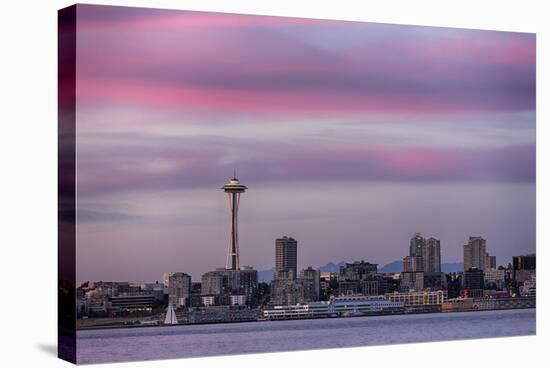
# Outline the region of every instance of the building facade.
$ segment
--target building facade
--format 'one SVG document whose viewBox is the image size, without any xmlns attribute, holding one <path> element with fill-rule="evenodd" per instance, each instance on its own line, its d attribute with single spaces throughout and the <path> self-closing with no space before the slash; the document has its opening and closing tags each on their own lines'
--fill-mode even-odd
<svg viewBox="0 0 550 368">
<path fill-rule="evenodd" d="M 257 302 L 258 292 L 258 272 L 250 267 L 242 267 L 237 270 L 221 268 L 205 273 L 201 278 L 201 296 L 215 296 L 218 304 L 223 305 L 231 305 L 232 301 L 231 296 L 242 295 L 246 298 L 246 305 L 251 306 L 255 306 Z"/>
<path fill-rule="evenodd" d="M 487 254 L 486 249 L 486 240 L 479 236 L 474 236 L 469 238 L 468 243 L 464 245 L 463 255 L 464 271 L 466 271 L 472 268 L 476 268 L 480 270 L 485 270 L 485 262 Z"/>
<path fill-rule="evenodd" d="M 423 271 L 426 273 L 441 273 L 441 265 L 440 244 L 440 240 L 431 237 L 426 240 L 425 245 L 424 251 L 422 256 L 423 258 Z"/>
<path fill-rule="evenodd" d="M 296 279 L 298 275 L 297 274 L 297 240 L 291 237 L 286 236 L 276 239 L 275 246 L 276 255 L 275 270 L 277 278 L 285 278 Z"/>
<path fill-rule="evenodd" d="M 186 308 L 189 304 L 189 299 L 191 288 L 191 276 L 185 273 L 177 272 L 168 277 L 169 299 L 169 303 L 175 308 Z"/>
<path fill-rule="evenodd" d="M 464 288 L 468 291 L 468 295 L 473 296 L 482 295 L 481 291 L 485 289 L 485 284 L 484 271 L 481 269 L 475 268 L 471 268 L 464 272 L 464 284 L 465 282 Z"/>
</svg>

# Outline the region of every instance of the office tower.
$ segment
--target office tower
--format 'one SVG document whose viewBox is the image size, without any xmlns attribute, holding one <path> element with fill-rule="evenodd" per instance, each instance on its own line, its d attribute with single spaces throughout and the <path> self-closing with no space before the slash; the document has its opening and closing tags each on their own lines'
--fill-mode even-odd
<svg viewBox="0 0 550 368">
<path fill-rule="evenodd" d="M 414 256 L 407 256 L 403 258 L 403 272 L 423 272 L 423 259 L 422 257 Z"/>
<path fill-rule="evenodd" d="M 469 237 L 468 244 L 464 244 L 464 270 L 466 271 L 472 268 L 476 268 L 480 270 L 485 270 L 486 248 L 486 240 L 479 236 Z"/>
<path fill-rule="evenodd" d="M 276 240 L 276 267 L 275 274 L 276 278 L 284 278 L 295 279 L 297 276 L 297 240 L 291 237 L 285 236 Z"/>
<path fill-rule="evenodd" d="M 226 269 L 239 270 L 239 252 L 238 229 L 238 212 L 240 201 L 240 195 L 245 192 L 248 188 L 240 183 L 236 177 L 236 173 L 234 173 L 234 177 L 224 186 L 222 188 L 228 195 L 229 205 L 231 212 L 231 238 L 226 263 Z"/>
<path fill-rule="evenodd" d="M 428 273 L 437 273 L 441 272 L 440 240 L 433 237 L 425 238 L 419 233 L 415 233 L 410 241 L 409 254 L 410 257 L 421 257 L 422 261 L 422 271 Z"/>
<path fill-rule="evenodd" d="M 522 283 L 529 280 L 536 275 L 536 254 L 530 254 L 528 255 L 513 256 L 513 277 L 516 282 Z"/>
<path fill-rule="evenodd" d="M 414 257 L 423 257 L 424 253 L 424 250 L 426 242 L 425 238 L 422 237 L 421 233 L 415 233 L 411 239 L 410 241 L 409 256 Z"/>
<path fill-rule="evenodd" d="M 531 254 L 527 255 L 513 256 L 513 270 L 535 270 L 536 268 L 536 255 L 534 254 Z"/>
<path fill-rule="evenodd" d="M 426 239 L 419 233 L 415 233 L 410 240 L 409 255 L 403 258 L 403 271 L 400 276 L 400 291 L 418 290 L 422 290 L 424 286 L 424 257 L 426 245 Z"/>
<path fill-rule="evenodd" d="M 496 269 L 496 256 L 492 256 L 487 253 L 485 259 L 485 270 L 492 269 Z"/>
<path fill-rule="evenodd" d="M 164 272 L 162 277 L 164 286 L 167 288 L 169 287 L 169 277 L 173 275 L 173 272 Z"/>
<path fill-rule="evenodd" d="M 422 254 L 423 260 L 423 271 L 427 273 L 440 273 L 441 271 L 440 243 L 440 240 L 430 237 L 425 242 L 424 250 Z"/>
<path fill-rule="evenodd" d="M 191 276 L 184 273 L 178 272 L 169 276 L 169 302 L 173 307 L 177 308 L 184 307 L 188 306 L 188 302 L 191 288 Z"/>
</svg>

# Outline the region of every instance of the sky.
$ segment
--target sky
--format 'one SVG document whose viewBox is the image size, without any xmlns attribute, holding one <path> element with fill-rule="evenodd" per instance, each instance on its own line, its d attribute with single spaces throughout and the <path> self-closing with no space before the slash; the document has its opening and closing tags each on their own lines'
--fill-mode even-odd
<svg viewBox="0 0 550 368">
<path fill-rule="evenodd" d="M 84 5 L 77 5 L 77 280 L 158 281 L 165 271 L 190 273 L 197 282 L 203 273 L 225 264 L 229 243 L 230 213 L 222 187 L 234 174 L 250 189 L 242 196 L 239 217 L 240 263 L 263 271 L 274 266 L 275 238 L 288 235 L 298 239 L 298 265 L 318 267 L 328 262 L 363 260 L 382 265 L 407 256 L 409 240 L 415 231 L 440 239 L 442 261 L 462 261 L 462 247 L 473 234 L 485 237 L 489 254 L 496 255 L 498 264 L 509 264 L 513 255 L 535 252 L 535 34 L 354 22 Z"/>
</svg>

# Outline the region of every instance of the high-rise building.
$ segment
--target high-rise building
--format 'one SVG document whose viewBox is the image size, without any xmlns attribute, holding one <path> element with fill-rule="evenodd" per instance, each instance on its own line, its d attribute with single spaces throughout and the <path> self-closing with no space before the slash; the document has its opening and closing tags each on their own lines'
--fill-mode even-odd
<svg viewBox="0 0 550 368">
<path fill-rule="evenodd" d="M 415 233 L 411 239 L 410 242 L 409 252 L 409 256 L 414 257 L 423 257 L 426 241 L 424 237 L 422 237 L 421 233 Z"/>
<path fill-rule="evenodd" d="M 291 237 L 285 236 L 276 240 L 275 245 L 276 251 L 275 278 L 283 278 L 296 279 L 297 275 L 297 240 Z"/>
<path fill-rule="evenodd" d="M 410 241 L 409 252 L 409 257 L 421 257 L 422 267 L 417 267 L 417 272 L 422 271 L 428 273 L 441 273 L 440 240 L 433 237 L 425 238 L 419 233 L 415 233 Z"/>
<path fill-rule="evenodd" d="M 441 269 L 440 240 L 433 237 L 424 238 L 421 233 L 415 233 L 410 240 L 409 251 L 409 256 L 403 258 L 403 271 L 401 274 L 401 281 L 400 288 L 402 291 L 415 290 L 421 290 L 425 287 L 433 289 L 438 289 L 442 288 L 444 284 L 443 280 L 444 278 Z"/>
<path fill-rule="evenodd" d="M 168 285 L 169 289 L 169 302 L 172 306 L 176 308 L 187 307 L 191 288 L 191 276 L 185 273 L 179 272 L 170 275 L 169 277 Z"/>
<path fill-rule="evenodd" d="M 470 236 L 468 243 L 464 245 L 464 257 L 463 261 L 464 265 L 465 272 L 471 268 L 476 268 L 479 270 L 485 270 L 485 262 L 487 254 L 486 249 L 486 240 L 479 236 Z"/>
<path fill-rule="evenodd" d="M 169 278 L 172 274 L 173 276 L 173 272 L 164 272 L 163 275 L 163 283 L 166 288 L 170 287 L 169 286 Z"/>
<path fill-rule="evenodd" d="M 485 259 L 485 270 L 492 269 L 496 269 L 496 256 L 492 256 L 487 253 Z"/>
<path fill-rule="evenodd" d="M 423 272 L 423 259 L 422 257 L 414 256 L 408 256 L 403 258 L 403 272 Z"/>
<path fill-rule="evenodd" d="M 536 255 L 534 254 L 531 254 L 527 255 L 513 256 L 513 270 L 535 270 L 536 268 Z"/>
<path fill-rule="evenodd" d="M 516 282 L 522 283 L 528 280 L 536 274 L 536 254 L 531 254 L 527 255 L 513 256 L 513 277 Z"/>
<path fill-rule="evenodd" d="M 440 273 L 441 271 L 440 243 L 440 240 L 430 237 L 425 242 L 424 250 L 422 254 L 424 267 L 423 268 L 424 272 L 429 273 Z"/>
<path fill-rule="evenodd" d="M 221 188 L 228 194 L 230 210 L 231 210 L 231 239 L 228 252 L 226 264 L 226 269 L 239 270 L 239 249 L 238 226 L 238 212 L 240 201 L 240 195 L 248 189 L 245 185 L 242 185 L 236 177 L 236 173 L 234 173 L 234 177 L 225 185 Z"/>
</svg>

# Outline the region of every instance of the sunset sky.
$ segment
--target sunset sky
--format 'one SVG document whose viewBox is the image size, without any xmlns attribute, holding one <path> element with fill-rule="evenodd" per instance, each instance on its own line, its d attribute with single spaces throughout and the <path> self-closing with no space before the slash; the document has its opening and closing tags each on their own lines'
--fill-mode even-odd
<svg viewBox="0 0 550 368">
<path fill-rule="evenodd" d="M 462 246 L 472 234 L 486 237 L 488 252 L 497 256 L 497 264 L 509 264 L 512 256 L 535 251 L 535 34 L 273 17 L 83 5 L 77 5 L 77 279 L 84 280 L 159 281 L 164 271 L 188 272 L 198 281 L 202 273 L 224 266 L 229 242 L 230 220 L 226 197 L 220 188 L 236 171 L 240 180 L 250 188 L 240 201 L 240 263 L 261 270 L 274 266 L 275 238 L 288 234 L 298 239 L 299 268 L 361 259 L 382 265 L 407 256 L 409 238 L 417 231 L 440 239 L 442 261 L 462 261 Z"/>
</svg>

